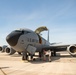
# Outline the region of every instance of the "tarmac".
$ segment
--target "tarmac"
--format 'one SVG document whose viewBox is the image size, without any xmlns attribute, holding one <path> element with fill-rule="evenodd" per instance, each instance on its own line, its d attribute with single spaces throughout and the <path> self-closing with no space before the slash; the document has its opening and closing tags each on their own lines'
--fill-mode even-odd
<svg viewBox="0 0 76 75">
<path fill-rule="evenodd" d="M 47 59 L 47 61 L 39 60 L 39 58 L 35 58 L 37 59 L 34 61 L 29 60 L 31 61 L 22 61 L 22 59 L 21 55 L 18 55 L 17 53 L 13 55 L 9 55 L 5 53 L 1 53 L 0 51 L 0 75 L 76 75 L 76 57 L 72 57 L 72 56 L 68 54 L 70 53 L 64 52 L 58 52 L 56 57 L 51 57 L 52 61 L 50 62 L 49 63 Z"/>
</svg>

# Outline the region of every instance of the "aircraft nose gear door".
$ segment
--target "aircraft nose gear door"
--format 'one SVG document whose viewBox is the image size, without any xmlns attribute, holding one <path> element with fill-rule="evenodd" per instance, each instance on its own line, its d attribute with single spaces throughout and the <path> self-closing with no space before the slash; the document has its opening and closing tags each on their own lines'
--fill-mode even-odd
<svg viewBox="0 0 76 75">
<path fill-rule="evenodd" d="M 29 45 L 28 45 L 26 49 L 28 53 L 31 53 L 29 54 L 34 55 L 36 50 L 36 47 Z"/>
</svg>

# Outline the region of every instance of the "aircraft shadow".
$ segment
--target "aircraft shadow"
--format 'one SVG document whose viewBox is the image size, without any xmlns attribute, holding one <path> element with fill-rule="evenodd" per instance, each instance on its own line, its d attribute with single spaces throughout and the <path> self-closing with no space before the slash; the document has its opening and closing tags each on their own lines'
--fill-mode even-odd
<svg viewBox="0 0 76 75">
<path fill-rule="evenodd" d="M 10 67 L 0 67 L 0 69 L 3 69 L 8 68 Z"/>
<path fill-rule="evenodd" d="M 42 60 L 44 59 L 42 58 L 43 59 L 37 58 L 36 57 L 34 61 L 30 60 L 29 62 L 33 64 L 39 64 L 48 63 L 49 62 L 48 57 L 47 55 L 46 57 L 46 61 Z M 51 57 L 52 61 L 50 62 L 60 59 L 60 57 Z M 38 55 L 35 56 L 38 57 Z"/>
<path fill-rule="evenodd" d="M 50 63 L 55 61 L 58 62 L 59 62 L 59 59 L 61 58 L 65 59 L 63 58 L 75 58 L 73 57 L 72 56 L 67 54 L 68 55 L 62 54 L 64 55 L 59 55 L 62 53 L 57 53 L 57 55 L 56 56 L 52 56 L 51 58 L 51 62 Z M 41 59 L 37 58 L 35 58 L 35 61 L 30 61 L 32 60 L 28 61 L 33 64 L 39 64 L 48 63 L 49 61 L 48 60 L 48 56 L 46 60 L 47 61 L 43 61 L 43 59 L 39 60 Z M 37 55 L 35 56 L 37 57 Z"/>
</svg>

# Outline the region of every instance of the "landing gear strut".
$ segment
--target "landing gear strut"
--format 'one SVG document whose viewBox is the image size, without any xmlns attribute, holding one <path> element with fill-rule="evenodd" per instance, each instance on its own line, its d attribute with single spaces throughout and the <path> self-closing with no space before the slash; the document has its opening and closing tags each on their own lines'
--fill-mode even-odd
<svg viewBox="0 0 76 75">
<path fill-rule="evenodd" d="M 28 56 L 26 52 L 23 52 L 22 55 L 22 60 L 27 60 L 28 58 Z"/>
<path fill-rule="evenodd" d="M 42 56 L 41 52 L 39 52 L 39 57 L 41 61 L 41 56 Z"/>
<path fill-rule="evenodd" d="M 52 56 L 56 56 L 56 51 L 52 51 L 51 54 Z"/>
</svg>

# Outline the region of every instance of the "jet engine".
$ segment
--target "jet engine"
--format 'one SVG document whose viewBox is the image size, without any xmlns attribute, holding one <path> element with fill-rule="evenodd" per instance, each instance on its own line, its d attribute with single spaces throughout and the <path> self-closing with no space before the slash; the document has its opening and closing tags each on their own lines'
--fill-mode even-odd
<svg viewBox="0 0 76 75">
<path fill-rule="evenodd" d="M 2 46 L 0 46 L 0 50 L 1 52 L 5 52 L 5 48 L 8 46 L 4 45 Z"/>
<path fill-rule="evenodd" d="M 16 51 L 12 48 L 6 47 L 5 50 L 5 52 L 9 54 L 10 55 L 14 54 Z"/>
<path fill-rule="evenodd" d="M 2 51 L 2 47 L 0 45 L 0 51 Z"/>
<path fill-rule="evenodd" d="M 76 54 L 76 46 L 74 45 L 69 45 L 71 46 L 67 47 L 67 50 L 69 53 L 70 54 L 73 56 L 75 56 Z"/>
</svg>

